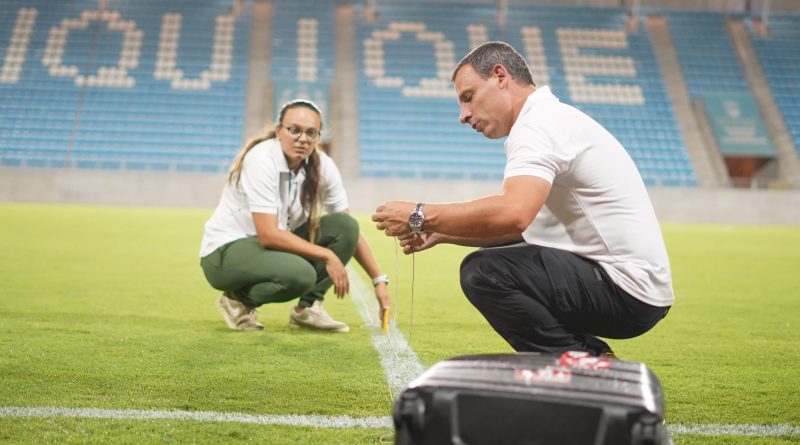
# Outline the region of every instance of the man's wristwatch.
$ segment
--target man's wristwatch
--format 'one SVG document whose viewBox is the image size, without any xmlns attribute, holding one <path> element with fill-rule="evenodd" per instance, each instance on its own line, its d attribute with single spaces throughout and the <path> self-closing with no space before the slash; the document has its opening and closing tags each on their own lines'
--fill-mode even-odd
<svg viewBox="0 0 800 445">
<path fill-rule="evenodd" d="M 383 274 L 372 278 L 373 287 L 374 286 L 376 286 L 380 283 L 385 283 L 387 286 L 389 283 L 389 278 L 387 274 Z"/>
<path fill-rule="evenodd" d="M 409 225 L 411 229 L 414 233 L 419 233 L 423 232 L 423 226 L 425 217 L 422 208 L 425 203 L 417 203 L 415 209 L 411 213 L 409 217 Z"/>
</svg>

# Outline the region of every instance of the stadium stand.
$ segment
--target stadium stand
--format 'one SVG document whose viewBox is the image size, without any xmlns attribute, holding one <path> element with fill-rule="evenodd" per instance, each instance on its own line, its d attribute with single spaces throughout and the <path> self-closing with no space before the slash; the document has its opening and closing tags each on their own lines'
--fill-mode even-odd
<svg viewBox="0 0 800 445">
<path fill-rule="evenodd" d="M 795 146 L 800 154 L 800 44 L 800 14 L 781 14 L 771 17 L 770 22 L 770 33 L 767 37 L 755 32 L 752 20 L 746 21 L 763 69 L 771 88 L 775 100 L 785 121 Z"/>
<path fill-rule="evenodd" d="M 105 9 L 99 10 L 97 0 L 62 2 L 28 0 L 24 1 L 5 1 L 0 8 L 0 42 L 6 43 L 3 69 L 0 73 L 0 149 L 0 164 L 5 166 L 98 168 L 104 169 L 216 171 L 226 168 L 232 155 L 241 144 L 247 60 L 249 22 L 231 14 L 231 2 L 216 0 L 201 3 L 181 0 L 166 2 L 151 0 L 132 2 L 109 0 Z"/>
<path fill-rule="evenodd" d="M 360 174 L 366 178 L 399 178 L 494 180 L 501 178 L 504 158 L 500 141 L 489 141 L 457 122 L 458 108 L 449 79 L 452 67 L 463 54 L 485 40 L 503 39 L 522 51 L 531 64 L 536 84 L 548 84 L 563 101 L 579 107 L 608 128 L 626 146 L 649 186 L 697 186 L 697 177 L 688 156 L 645 25 L 630 28 L 628 11 L 620 7 L 597 7 L 509 2 L 504 26 L 499 26 L 497 5 L 490 1 L 472 2 L 405 0 L 346 1 L 274 0 L 268 73 L 274 85 L 274 107 L 303 90 L 327 108 L 328 94 L 335 78 L 335 9 L 342 4 L 374 7 L 375 20 L 356 14 L 358 159 Z M 250 32 L 249 2 L 234 15 L 231 0 L 212 0 L 201 3 L 187 0 L 98 1 L 6 0 L 0 7 L 0 166 L 222 172 L 242 142 Z M 720 12 L 664 10 L 690 95 L 747 89 Z M 777 102 L 796 145 L 800 138 L 800 119 L 798 79 L 800 18 L 795 14 L 773 14 L 771 37 L 752 36 Z"/>
<path fill-rule="evenodd" d="M 375 23 L 361 22 L 359 31 L 361 67 L 359 85 L 361 171 L 364 176 L 387 176 L 462 179 L 496 179 L 501 177 L 504 157 L 500 142 L 485 140 L 457 122 L 458 109 L 449 80 L 451 67 L 471 48 L 487 40 L 505 40 L 523 51 L 534 71 L 534 82 L 549 85 L 562 100 L 581 108 L 607 127 L 627 147 L 649 185 L 696 186 L 696 178 L 687 156 L 646 32 L 626 32 L 627 12 L 621 8 L 580 8 L 533 4 L 509 6 L 505 30 L 498 27 L 493 5 L 473 5 L 469 8 L 457 8 L 445 2 L 436 3 L 379 1 L 375 3 L 378 19 Z"/>
<path fill-rule="evenodd" d="M 749 90 L 726 29 L 724 15 L 716 12 L 690 11 L 669 11 L 664 13 L 667 18 L 674 44 L 690 95 L 694 96 L 704 93 L 736 93 Z"/>
</svg>

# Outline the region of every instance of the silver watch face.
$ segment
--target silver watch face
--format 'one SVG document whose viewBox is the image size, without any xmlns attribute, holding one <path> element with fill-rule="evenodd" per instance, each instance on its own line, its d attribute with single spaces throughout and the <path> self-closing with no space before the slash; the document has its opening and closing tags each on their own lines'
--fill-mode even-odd
<svg viewBox="0 0 800 445">
<path fill-rule="evenodd" d="M 423 203 L 418 203 L 415 208 L 411 213 L 409 217 L 409 225 L 413 232 L 418 233 L 423 232 L 423 226 L 425 217 L 422 209 Z"/>
<path fill-rule="evenodd" d="M 413 231 L 418 232 L 422 231 L 422 227 L 424 220 L 424 216 L 417 212 L 415 212 L 410 215 L 409 220 L 409 225 Z"/>
</svg>

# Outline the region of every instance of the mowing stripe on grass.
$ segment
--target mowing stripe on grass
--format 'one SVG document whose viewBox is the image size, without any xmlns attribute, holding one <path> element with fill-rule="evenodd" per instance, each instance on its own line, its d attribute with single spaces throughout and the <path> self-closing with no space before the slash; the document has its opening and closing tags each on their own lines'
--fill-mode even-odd
<svg viewBox="0 0 800 445">
<path fill-rule="evenodd" d="M 372 288 L 352 268 L 347 267 L 350 283 L 350 294 L 353 301 L 357 306 L 365 328 L 369 330 L 372 342 L 379 354 L 381 364 L 386 375 L 390 391 L 393 399 L 414 379 L 425 370 L 418 357 L 406 341 L 402 333 L 393 322 L 389 323 L 388 333 L 384 333 L 381 328 L 381 323 L 378 319 L 379 307 Z"/>
<path fill-rule="evenodd" d="M 189 420 L 211 422 L 227 422 L 324 428 L 393 428 L 391 417 L 372 416 L 366 417 L 308 415 L 260 415 L 204 411 L 110 409 L 90 408 L 28 407 L 0 407 L 0 417 L 66 417 L 131 420 L 157 419 L 172 420 Z M 378 316 L 378 305 L 373 291 L 361 277 L 348 267 L 350 282 L 350 295 L 357 306 L 365 328 L 369 330 L 372 342 L 379 354 L 381 366 L 384 368 L 392 398 L 396 397 L 411 381 L 423 372 L 424 368 L 418 358 L 394 323 L 390 323 L 388 333 L 383 333 Z"/>
<path fill-rule="evenodd" d="M 138 410 L 128 409 L 124 410 L 88 408 L 28 407 L 1 407 L 0 412 L 0 417 L 69 417 L 103 419 L 136 420 L 154 419 L 173 420 L 189 420 L 209 422 L 221 422 L 325 428 L 392 428 L 393 424 L 389 417 L 376 416 L 364 417 L 309 415 L 257 415 L 242 413 L 233 413 L 202 411 L 164 410 Z"/>
<path fill-rule="evenodd" d="M 373 416 L 367 417 L 308 415 L 257 415 L 241 413 L 232 413 L 205 411 L 161 410 L 122 410 L 91 408 L 25 407 L 0 407 L 0 417 L 32 417 L 45 418 L 62 417 L 129 420 L 145 420 L 149 419 L 172 420 L 184 420 L 210 422 L 220 422 L 324 428 L 394 428 L 390 417 Z M 764 425 L 748 424 L 672 424 L 667 426 L 672 434 L 689 434 L 707 436 L 796 437 L 800 436 L 800 427 L 787 424 Z"/>
</svg>

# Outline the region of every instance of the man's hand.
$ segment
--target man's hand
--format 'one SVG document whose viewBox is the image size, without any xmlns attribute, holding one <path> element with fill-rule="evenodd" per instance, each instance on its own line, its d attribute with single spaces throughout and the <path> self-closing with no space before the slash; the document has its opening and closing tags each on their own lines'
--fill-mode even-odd
<svg viewBox="0 0 800 445">
<path fill-rule="evenodd" d="M 442 239 L 442 235 L 430 232 L 423 232 L 421 233 L 413 233 L 406 235 L 399 236 L 397 237 L 400 244 L 403 248 L 403 253 L 407 255 L 416 252 L 426 250 L 440 243 Z"/>
<path fill-rule="evenodd" d="M 389 201 L 379 206 L 376 211 L 372 216 L 372 220 L 376 222 L 376 227 L 380 230 L 384 231 L 387 236 L 400 236 L 409 235 L 413 233 L 408 223 L 410 214 L 414 209 L 417 204 L 405 201 Z"/>
</svg>

